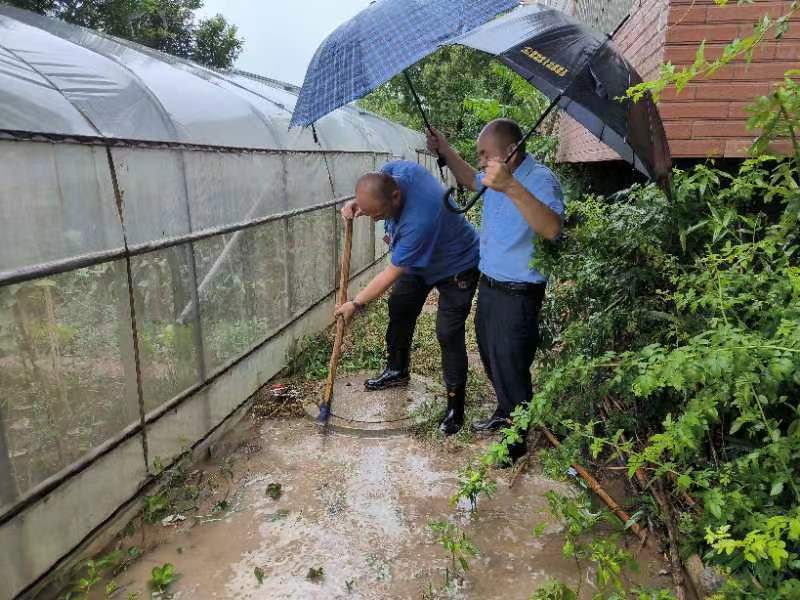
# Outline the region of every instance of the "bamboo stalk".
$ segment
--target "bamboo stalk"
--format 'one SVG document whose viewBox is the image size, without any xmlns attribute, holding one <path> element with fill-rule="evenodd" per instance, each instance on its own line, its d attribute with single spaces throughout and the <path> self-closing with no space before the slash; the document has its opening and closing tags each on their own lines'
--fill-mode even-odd
<svg viewBox="0 0 800 600">
<path fill-rule="evenodd" d="M 333 395 L 334 382 L 338 365 L 344 334 L 345 326 L 344 319 L 339 317 L 336 323 L 336 332 L 333 349 L 329 364 L 328 377 L 324 391 L 321 407 L 330 407 Z M 347 303 L 353 228 L 353 219 L 345 219 L 344 242 L 339 286 L 338 305 Z"/>
<path fill-rule="evenodd" d="M 599 483 L 587 470 L 577 463 L 572 463 L 572 466 L 595 494 L 602 499 L 611 510 L 622 522 L 627 524 L 630 520 L 630 516 L 623 510 L 613 497 L 606 492 Z M 648 544 L 648 532 L 637 523 L 632 523 L 629 528 L 644 544 Z M 555 447 L 560 447 L 561 443 L 546 427 L 542 426 L 541 430 L 550 443 Z"/>
</svg>

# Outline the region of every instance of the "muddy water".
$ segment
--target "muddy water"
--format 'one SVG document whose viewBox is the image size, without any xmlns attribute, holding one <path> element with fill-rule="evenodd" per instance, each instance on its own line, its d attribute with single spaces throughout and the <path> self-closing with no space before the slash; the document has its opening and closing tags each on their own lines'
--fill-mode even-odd
<svg viewBox="0 0 800 600">
<path fill-rule="evenodd" d="M 159 543 L 116 580 L 124 587 L 122 597 L 137 591 L 142 599 L 150 596 L 146 585 L 153 567 L 170 561 L 181 577 L 170 589 L 176 598 L 347 599 L 420 599 L 430 584 L 441 587 L 448 561 L 426 525 L 432 520 L 450 520 L 462 527 L 481 551 L 463 582 L 449 597 L 469 599 L 525 599 L 551 576 L 574 585 L 582 578 L 582 597 L 591 597 L 593 591 L 585 570 L 579 572 L 574 561 L 562 557 L 560 529 L 545 510 L 544 492 L 553 488 L 569 494 L 570 486 L 545 479 L 532 470 L 521 474 L 509 489 L 509 474 L 499 473 L 497 496 L 480 504 L 477 515 L 448 504 L 457 482 L 455 474 L 479 447 L 452 453 L 405 436 L 381 437 L 335 433 L 322 436 L 311 422 L 300 419 L 270 420 L 233 433 L 240 448 L 228 459 L 233 466 L 228 512 L 207 523 L 190 517 L 177 528 L 158 527 L 145 533 L 151 544 L 156 534 Z M 641 578 L 651 580 L 651 571 L 663 568 L 661 562 L 644 560 Z M 274 501 L 265 493 L 268 483 L 281 483 L 282 496 Z M 325 576 L 315 583 L 306 579 L 310 568 L 322 568 Z M 542 521 L 548 523 L 544 535 L 535 539 L 531 530 Z M 199 512 L 207 514 L 221 496 L 209 498 Z M 265 572 L 261 585 L 254 574 L 256 566 Z"/>
<path fill-rule="evenodd" d="M 376 434 L 380 432 L 386 435 L 401 434 L 413 426 L 412 413 L 424 403 L 435 399 L 434 386 L 430 380 L 413 374 L 408 386 L 392 388 L 378 392 L 367 392 L 364 387 L 365 374 L 340 377 L 334 383 L 333 402 L 331 408 L 330 427 L 336 431 L 348 433 Z M 308 398 L 303 408 L 310 418 L 315 419 L 319 412 L 317 402 L 322 398 L 322 387 L 320 384 L 318 393 Z"/>
</svg>

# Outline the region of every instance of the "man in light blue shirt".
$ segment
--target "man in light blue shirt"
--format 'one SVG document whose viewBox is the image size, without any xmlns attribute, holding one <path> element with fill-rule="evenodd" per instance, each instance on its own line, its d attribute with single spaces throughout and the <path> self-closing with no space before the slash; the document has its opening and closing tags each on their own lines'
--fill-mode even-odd
<svg viewBox="0 0 800 600">
<path fill-rule="evenodd" d="M 564 204 L 560 183 L 554 173 L 525 152 L 524 145 L 519 147 L 507 166 L 504 161 L 522 138 L 522 132 L 516 123 L 507 119 L 496 119 L 485 126 L 477 141 L 478 159 L 483 172 L 477 172 L 454 151 L 440 133 L 434 130 L 428 137 L 428 148 L 443 156 L 460 184 L 473 190 L 489 187 L 484 196 L 480 235 L 480 263 L 481 278 L 475 324 L 481 359 L 498 398 L 497 410 L 489 419 L 472 423 L 475 432 L 492 432 L 508 426 L 512 412 L 520 404 L 528 402 L 532 397 L 531 367 L 538 342 L 538 320 L 547 278 L 530 266 L 534 250 L 533 243 L 536 236 L 552 240 L 560 235 Z M 528 450 L 522 442 L 509 448 L 514 461 Z"/>
</svg>

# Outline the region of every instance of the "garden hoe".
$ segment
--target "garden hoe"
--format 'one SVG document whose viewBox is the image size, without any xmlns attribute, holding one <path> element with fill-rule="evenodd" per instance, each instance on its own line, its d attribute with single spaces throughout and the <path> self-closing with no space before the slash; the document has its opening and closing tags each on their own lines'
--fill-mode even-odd
<svg viewBox="0 0 800 600">
<path fill-rule="evenodd" d="M 345 323 L 343 317 L 338 317 L 336 321 L 336 331 L 334 344 L 329 364 L 328 376 L 322 401 L 319 407 L 319 414 L 316 421 L 318 425 L 323 426 L 327 425 L 331 414 L 331 405 L 333 394 L 335 378 L 345 330 Z M 347 302 L 350 266 L 353 225 L 353 219 L 345 219 L 343 254 L 341 258 L 340 280 L 338 300 L 338 304 L 342 305 Z"/>
</svg>

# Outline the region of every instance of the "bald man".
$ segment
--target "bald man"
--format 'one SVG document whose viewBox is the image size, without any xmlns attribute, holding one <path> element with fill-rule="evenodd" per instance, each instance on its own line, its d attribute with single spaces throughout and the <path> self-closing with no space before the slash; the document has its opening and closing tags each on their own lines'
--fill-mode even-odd
<svg viewBox="0 0 800 600">
<path fill-rule="evenodd" d="M 531 367 L 538 342 L 538 317 L 546 286 L 546 277 L 530 266 L 536 236 L 552 240 L 560 235 L 564 203 L 560 183 L 552 171 L 525 152 L 524 144 L 507 165 L 503 162 L 523 136 L 516 122 L 506 119 L 497 119 L 487 124 L 477 139 L 477 152 L 482 173 L 473 168 L 454 151 L 442 134 L 435 130 L 428 134 L 428 148 L 443 156 L 459 183 L 474 191 L 486 185 L 480 229 L 480 282 L 475 320 L 477 339 L 482 362 L 496 392 L 498 403 L 494 414 L 488 419 L 472 423 L 475 432 L 493 432 L 508 426 L 514 409 L 532 398 Z M 509 447 L 512 463 L 528 451 L 524 441 Z"/>
<path fill-rule="evenodd" d="M 441 347 L 443 376 L 447 392 L 447 411 L 439 429 L 446 435 L 453 435 L 463 427 L 468 363 L 465 342 L 465 326 L 478 280 L 478 238 L 476 232 L 463 216 L 445 210 L 441 200 L 445 190 L 435 177 L 420 165 L 406 161 L 394 161 L 386 164 L 381 171 L 363 175 L 357 182 L 354 199 L 344 206 L 341 213 L 346 220 L 366 215 L 375 221 L 384 220 L 384 229 L 391 253 L 391 263 L 348 302 L 336 309 L 347 322 L 367 304 L 391 288 L 389 299 L 389 323 L 386 335 L 388 361 L 385 370 L 378 376 L 365 382 L 366 390 L 379 390 L 408 384 L 410 376 L 410 349 L 416 322 L 429 293 L 435 287 L 439 293 L 436 321 L 437 338 Z"/>
</svg>

